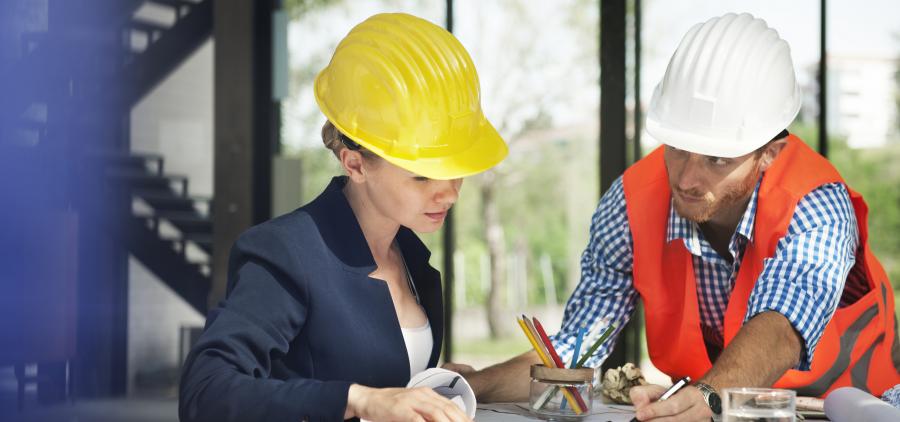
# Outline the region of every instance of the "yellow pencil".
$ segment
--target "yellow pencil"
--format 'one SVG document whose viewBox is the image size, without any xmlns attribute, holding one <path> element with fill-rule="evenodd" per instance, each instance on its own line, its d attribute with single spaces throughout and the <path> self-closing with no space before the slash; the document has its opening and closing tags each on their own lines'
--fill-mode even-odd
<svg viewBox="0 0 900 422">
<path fill-rule="evenodd" d="M 552 359 L 552 355 L 547 347 L 540 337 L 531 321 L 526 317 L 522 314 L 522 319 L 525 325 L 527 330 L 535 340 L 538 344 L 541 349 L 541 352 L 550 359 L 552 369 L 557 367 Z"/>
<path fill-rule="evenodd" d="M 549 368 L 554 368 L 556 367 L 547 355 L 542 350 L 538 342 L 528 329 L 525 322 L 521 317 L 517 317 L 517 321 L 531 344 L 539 356 L 545 366 Z M 581 414 L 583 411 L 574 397 L 567 389 L 561 389 L 561 390 L 576 414 Z"/>
</svg>

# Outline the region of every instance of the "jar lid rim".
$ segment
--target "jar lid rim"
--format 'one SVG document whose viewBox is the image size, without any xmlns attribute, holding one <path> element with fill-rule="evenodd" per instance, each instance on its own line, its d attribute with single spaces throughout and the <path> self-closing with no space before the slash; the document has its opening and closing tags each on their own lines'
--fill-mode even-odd
<svg viewBox="0 0 900 422">
<path fill-rule="evenodd" d="M 537 380 L 559 382 L 592 382 L 594 375 L 594 368 L 549 368 L 541 364 L 531 365 L 531 377 Z"/>
</svg>

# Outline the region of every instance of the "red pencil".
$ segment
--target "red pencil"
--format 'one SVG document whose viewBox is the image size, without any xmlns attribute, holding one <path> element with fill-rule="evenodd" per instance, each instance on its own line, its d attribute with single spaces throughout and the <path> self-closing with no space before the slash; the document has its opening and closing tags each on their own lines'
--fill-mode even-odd
<svg viewBox="0 0 900 422">
<path fill-rule="evenodd" d="M 534 327 L 536 332 L 538 333 L 541 340 L 545 345 L 548 350 L 551 357 L 558 368 L 565 368 L 565 366 L 549 339 L 541 324 L 536 317 L 532 317 Z M 587 409 L 586 405 L 581 396 L 576 390 L 574 395 L 573 394 L 581 409 Z"/>
<path fill-rule="evenodd" d="M 565 368 L 565 366 L 551 342 L 542 325 L 536 317 L 532 317 L 533 323 L 535 329 L 538 333 L 541 340 L 547 348 L 551 357 L 558 368 Z"/>
</svg>

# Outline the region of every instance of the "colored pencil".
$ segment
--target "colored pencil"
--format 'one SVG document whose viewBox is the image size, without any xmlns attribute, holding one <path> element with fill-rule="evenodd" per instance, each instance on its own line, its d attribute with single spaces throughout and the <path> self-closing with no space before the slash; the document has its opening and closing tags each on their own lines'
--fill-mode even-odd
<svg viewBox="0 0 900 422">
<path fill-rule="evenodd" d="M 533 325 L 536 332 L 538 333 L 539 337 L 546 346 L 548 350 L 551 357 L 555 363 L 557 368 L 565 368 L 565 365 L 558 354 L 550 341 L 548 336 L 542 325 L 536 317 L 532 317 Z"/>
<path fill-rule="evenodd" d="M 570 366 L 570 368 L 576 368 L 576 363 L 579 358 L 580 353 L 586 328 L 582 326 L 578 331 L 572 359 Z"/>
<path fill-rule="evenodd" d="M 517 316 L 517 321 L 534 349 L 546 367 L 553 367 L 553 364 L 549 357 L 544 353 L 539 343 L 529 330 L 526 324 L 527 319 L 519 318 Z M 580 407 L 572 395 L 569 387 L 561 390 L 568 401 L 573 404 L 573 409 L 576 414 L 582 414 L 584 408 Z"/>
<path fill-rule="evenodd" d="M 581 368 L 586 362 L 602 344 L 612 333 L 615 327 L 615 324 L 610 324 L 596 341 L 592 345 L 581 357 L 576 364 L 576 368 Z"/>
<path fill-rule="evenodd" d="M 546 346 L 552 359 L 555 363 L 557 368 L 565 368 L 565 365 L 552 344 L 542 325 L 536 317 L 532 317 L 533 325 L 541 340 Z M 587 409 L 586 405 L 579 392 L 575 391 L 574 395 L 579 405 L 583 409 Z M 526 318 L 526 323 L 528 322 Z"/>
</svg>

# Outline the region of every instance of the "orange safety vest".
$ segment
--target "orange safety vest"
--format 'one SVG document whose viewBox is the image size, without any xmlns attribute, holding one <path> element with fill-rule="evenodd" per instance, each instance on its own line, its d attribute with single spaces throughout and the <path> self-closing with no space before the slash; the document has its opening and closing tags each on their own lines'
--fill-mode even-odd
<svg viewBox="0 0 900 422">
<path fill-rule="evenodd" d="M 633 270 L 634 286 L 641 296 L 646 310 L 646 333 L 650 357 L 655 366 L 671 377 L 689 376 L 700 379 L 712 366 L 706 351 L 700 323 L 696 283 L 691 255 L 680 239 L 667 243 L 666 236 L 671 194 L 663 156 L 662 146 L 626 170 L 623 179 L 628 221 L 633 239 Z M 867 206 L 859 194 L 848 188 L 859 227 L 859 244 L 855 266 L 862 266 L 870 290 L 851 305 L 837 309 L 816 347 L 809 371 L 789 370 L 775 383 L 775 387 L 796 389 L 801 395 L 824 396 L 833 389 L 844 386 L 853 386 L 879 396 L 887 389 L 900 382 L 900 346 L 897 336 L 893 293 L 885 271 L 872 253 L 867 242 Z M 753 287 L 764 266 L 764 259 L 774 255 L 777 244 L 785 235 L 799 200 L 814 189 L 826 183 L 845 182 L 831 164 L 791 134 L 782 152 L 764 174 L 759 191 L 753 239 L 747 246 L 728 304 L 724 319 L 724 343 L 726 347 L 741 328 Z"/>
</svg>

